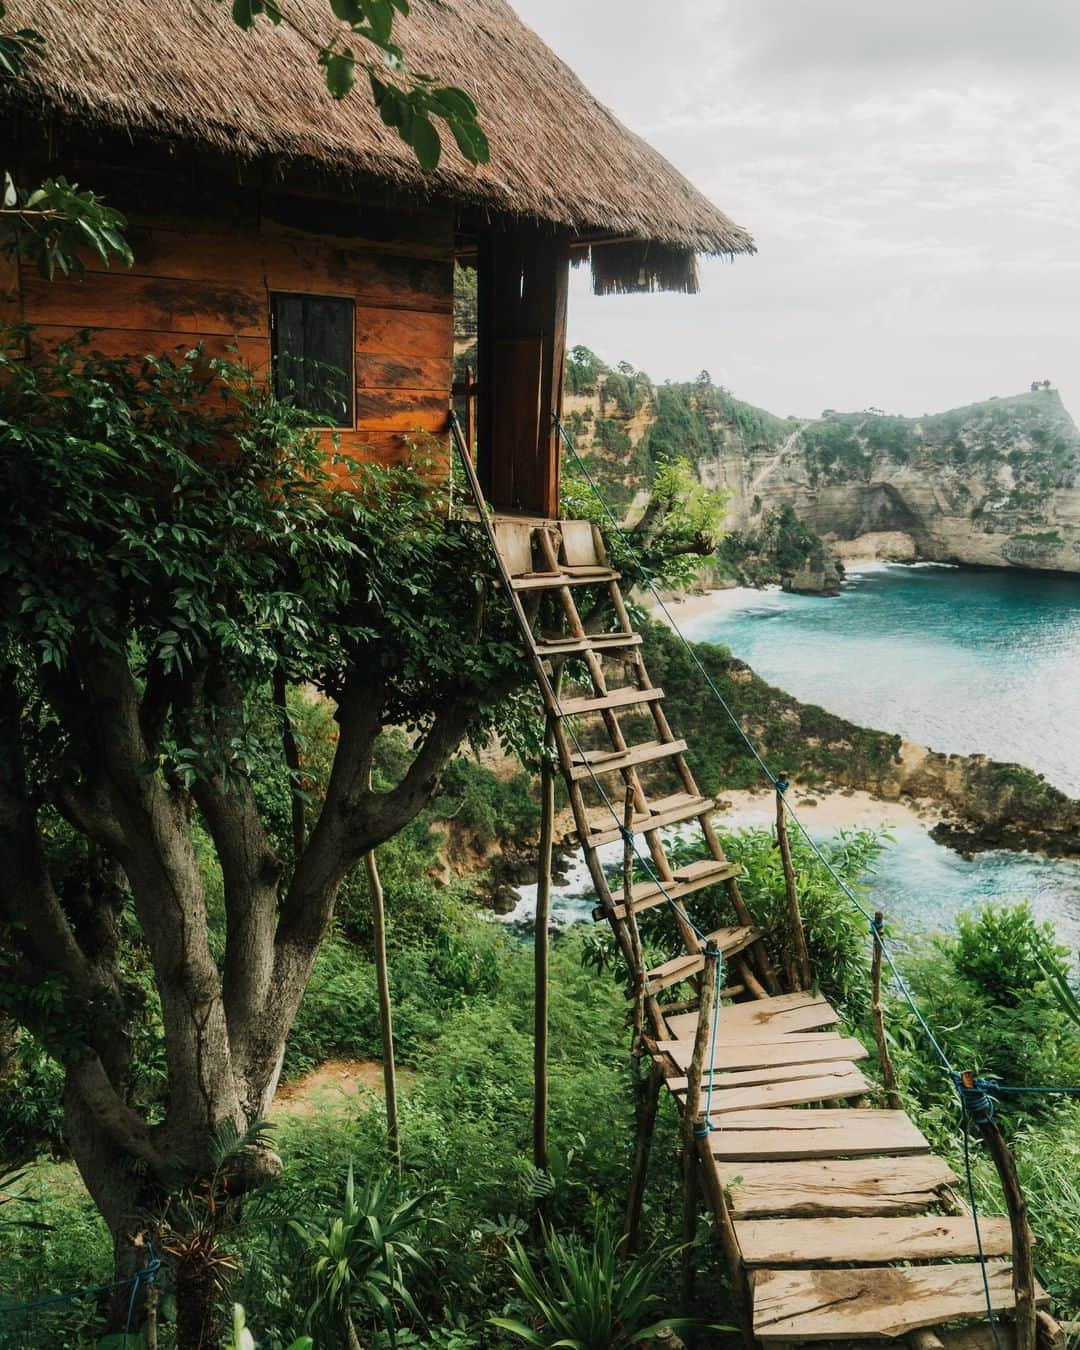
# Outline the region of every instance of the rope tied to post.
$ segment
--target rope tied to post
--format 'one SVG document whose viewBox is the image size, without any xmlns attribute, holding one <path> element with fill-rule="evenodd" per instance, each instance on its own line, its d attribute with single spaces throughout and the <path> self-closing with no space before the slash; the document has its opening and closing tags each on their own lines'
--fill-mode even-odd
<svg viewBox="0 0 1080 1350">
<path fill-rule="evenodd" d="M 952 1074 L 953 1082 L 965 1111 L 975 1123 L 980 1125 L 989 1123 L 993 1119 L 995 1109 L 994 1102 L 985 1090 L 987 1085 L 984 1081 L 976 1078 L 969 1072 Z"/>
</svg>

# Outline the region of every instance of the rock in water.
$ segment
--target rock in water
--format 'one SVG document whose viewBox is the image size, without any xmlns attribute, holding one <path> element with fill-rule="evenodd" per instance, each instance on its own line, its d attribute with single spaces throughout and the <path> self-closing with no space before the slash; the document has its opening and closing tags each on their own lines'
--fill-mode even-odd
<svg viewBox="0 0 1080 1350">
<path fill-rule="evenodd" d="M 844 578 L 843 565 L 823 547 L 814 550 L 797 571 L 782 578 L 782 590 L 793 593 L 826 596 L 837 596 L 840 592 Z"/>
</svg>

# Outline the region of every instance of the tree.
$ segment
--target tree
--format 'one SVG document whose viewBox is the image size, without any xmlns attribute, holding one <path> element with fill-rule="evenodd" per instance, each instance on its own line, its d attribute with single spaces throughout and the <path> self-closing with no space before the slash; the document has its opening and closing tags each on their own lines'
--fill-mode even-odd
<svg viewBox="0 0 1080 1350">
<path fill-rule="evenodd" d="M 191 1194 L 221 1172 L 222 1137 L 240 1141 L 228 1168 L 227 1195 L 232 1200 L 276 1175 L 279 1163 L 258 1129 L 274 1094 L 287 1037 L 344 876 L 364 854 L 407 824 L 429 799 L 463 735 L 510 716 L 503 702 L 525 675 L 504 606 L 487 607 L 481 547 L 463 528 L 447 528 L 438 494 L 416 472 L 325 462 L 315 433 L 238 367 L 191 352 L 179 359 L 110 360 L 69 344 L 34 366 L 0 356 L 0 847 L 7 875 L 0 897 L 0 1009 L 30 1028 L 64 1068 L 66 1136 L 85 1183 L 113 1234 L 119 1277 L 140 1259 L 135 1237 L 181 1191 Z M 303 682 L 335 700 L 338 740 L 324 794 L 304 800 L 300 829 L 272 787 L 304 793 L 281 686 Z M 387 724 L 410 728 L 414 750 L 398 782 L 382 793 L 370 785 L 376 739 Z M 167 1089 L 151 1101 L 140 1088 L 139 1046 L 159 1018 Z M 223 878 L 224 918 L 216 930 L 198 852 L 204 834 Z M 211 1260 L 207 1244 L 175 1244 L 182 1266 Z M 192 1298 L 213 1286 L 194 1268 L 177 1273 Z M 225 1213 L 224 1196 L 207 1196 L 214 1213 Z"/>
</svg>

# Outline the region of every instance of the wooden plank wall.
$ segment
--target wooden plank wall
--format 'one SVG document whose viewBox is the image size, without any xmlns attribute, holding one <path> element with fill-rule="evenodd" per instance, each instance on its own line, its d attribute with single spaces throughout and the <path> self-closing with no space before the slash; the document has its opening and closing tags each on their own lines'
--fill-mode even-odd
<svg viewBox="0 0 1080 1350">
<path fill-rule="evenodd" d="M 355 302 L 355 425 L 337 432 L 342 449 L 358 458 L 396 464 L 409 456 L 402 437 L 422 431 L 446 438 L 452 373 L 453 219 L 451 212 L 399 213 L 337 201 L 240 190 L 217 211 L 194 210 L 156 193 L 143 177 L 135 200 L 168 202 L 168 216 L 127 208 L 135 264 L 131 269 L 88 262 L 86 279 L 46 281 L 24 263 L 17 300 L 4 286 L 7 314 L 17 307 L 46 343 L 62 339 L 84 326 L 97 329 L 92 345 L 110 355 L 164 352 L 202 342 L 211 354 L 223 354 L 234 344 L 239 357 L 257 369 L 268 369 L 270 356 L 270 291 L 304 292 L 349 297 Z M 125 210 L 124 177 L 108 199 Z"/>
</svg>

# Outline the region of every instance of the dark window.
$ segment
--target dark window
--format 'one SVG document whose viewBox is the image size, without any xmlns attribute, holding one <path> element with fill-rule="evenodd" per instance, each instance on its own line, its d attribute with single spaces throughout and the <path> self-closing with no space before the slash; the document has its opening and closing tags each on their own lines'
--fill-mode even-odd
<svg viewBox="0 0 1080 1350">
<path fill-rule="evenodd" d="M 319 424 L 353 426 L 354 305 L 353 300 L 315 295 L 278 293 L 271 296 L 271 308 L 275 394 L 314 414 Z"/>
</svg>

